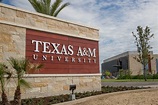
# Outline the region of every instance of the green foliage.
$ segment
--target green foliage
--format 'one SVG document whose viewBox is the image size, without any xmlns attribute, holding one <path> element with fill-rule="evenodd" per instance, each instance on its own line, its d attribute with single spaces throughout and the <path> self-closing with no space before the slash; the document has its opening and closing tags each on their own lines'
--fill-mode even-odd
<svg viewBox="0 0 158 105">
<path fill-rule="evenodd" d="M 17 86 L 23 85 L 24 86 L 26 84 L 29 84 L 27 83 L 26 82 L 26 80 L 24 84 L 24 80 L 22 80 L 22 79 L 24 75 L 27 70 L 27 69 L 30 64 L 28 60 L 26 59 L 16 59 L 11 57 L 10 59 L 9 57 L 9 62 L 16 72 L 17 76 L 17 80 L 18 80 Z M 27 88 L 27 85 L 26 86 Z"/>
<path fill-rule="evenodd" d="M 130 70 L 126 70 L 120 69 L 119 71 L 119 75 L 118 79 L 121 79 L 119 78 L 124 79 L 131 79 L 131 71 Z"/>
<path fill-rule="evenodd" d="M 4 64 L 0 63 L 0 81 L 1 89 L 0 87 L 1 91 L 2 104 L 6 105 L 10 105 L 9 101 L 8 100 L 7 96 L 5 92 L 5 89 L 6 85 L 5 87 L 7 80 L 9 80 L 10 79 L 12 74 L 8 69 L 8 67 Z"/>
<path fill-rule="evenodd" d="M 38 70 L 44 66 L 41 64 L 35 64 L 29 63 L 31 62 L 27 59 L 22 58 L 20 59 L 16 59 L 12 57 L 10 57 L 8 61 L 9 61 L 9 62 L 16 72 L 18 81 L 18 85 L 17 83 L 18 86 L 23 85 L 23 86 L 26 85 L 26 87 L 31 87 L 27 85 L 29 84 L 23 79 L 25 73 L 30 72 L 30 71 L 33 72 L 33 71 Z"/>
<path fill-rule="evenodd" d="M 14 100 L 13 102 L 12 100 L 12 104 L 21 105 L 21 94 L 20 87 L 23 86 L 29 88 L 30 88 L 30 84 L 24 79 L 23 78 L 25 73 L 32 71 L 30 72 L 32 72 L 36 70 L 38 70 L 44 66 L 41 64 L 34 64 L 30 63 L 28 59 L 17 59 L 10 57 L 12 58 L 9 58 L 8 62 L 11 64 L 12 68 L 16 71 L 16 75 L 15 75 L 17 78 L 17 87 L 15 91 Z M 0 63 L 0 79 L 1 91 L 2 95 L 1 93 L 2 102 L 0 104 L 6 105 L 10 105 L 9 100 L 8 102 L 7 95 L 5 93 L 5 87 L 6 81 L 10 79 L 12 75 L 12 74 L 8 69 L 8 67 L 4 64 Z M 42 105 L 42 99 L 41 101 L 37 102 L 38 105 Z M 28 102 L 30 102 L 29 100 Z M 30 105 L 32 105 L 31 103 Z"/>
<path fill-rule="evenodd" d="M 1 89 L 4 90 L 5 80 L 5 75 L 7 75 L 8 80 L 10 76 L 11 78 L 11 75 L 9 75 L 10 73 L 7 69 L 8 67 L 4 64 L 0 63 L 0 77 Z"/>
<path fill-rule="evenodd" d="M 37 12 L 45 14 L 52 16 L 57 17 L 57 16 L 60 12 L 61 10 L 70 5 L 71 4 L 67 2 L 67 3 L 62 4 L 63 0 L 55 0 L 55 1 L 51 6 L 51 0 L 28 0 L 36 11 Z"/>
<path fill-rule="evenodd" d="M 70 101 L 70 94 L 67 94 L 63 95 L 53 96 L 49 97 L 39 98 L 26 99 L 22 100 L 22 105 L 50 105 L 64 102 L 69 101 Z M 90 91 L 75 93 L 76 99 L 84 98 L 87 97 L 101 94 L 114 92 L 123 91 L 132 90 L 139 89 L 143 89 L 145 88 L 135 87 L 130 86 L 132 87 L 121 86 L 117 87 L 109 86 L 103 86 L 101 91 Z"/>
<path fill-rule="evenodd" d="M 70 101 L 70 94 L 66 94 L 64 95 L 52 96 L 48 97 L 38 98 L 22 99 L 22 104 L 20 105 L 50 105 L 64 102 L 69 101 Z M 75 93 L 76 99 L 78 99 L 91 96 L 102 94 L 114 92 L 123 91 L 131 90 L 140 89 L 146 89 L 143 87 L 136 87 L 130 86 L 132 87 L 121 86 L 117 87 L 109 86 L 102 86 L 102 87 L 101 91 L 90 91 Z M 0 104 L 1 105 L 1 101 Z"/>
<path fill-rule="evenodd" d="M 105 72 L 105 76 L 110 76 L 111 74 L 107 69 Z"/>
<path fill-rule="evenodd" d="M 9 68 L 4 64 L 0 63 L 0 82 L 2 91 L 6 90 L 5 89 L 6 78 L 8 81 L 11 77 L 12 73 L 6 69 Z M 6 77 L 5 78 L 5 76 L 6 76 Z"/>
<path fill-rule="evenodd" d="M 121 77 L 116 78 L 119 79 L 144 79 L 144 75 L 137 75 L 131 76 L 125 75 Z M 158 74 L 156 74 L 150 75 L 152 74 L 148 75 L 145 77 L 148 79 L 158 79 Z"/>
<path fill-rule="evenodd" d="M 0 82 L 2 91 L 6 90 L 5 89 L 6 80 L 9 80 L 10 79 L 12 74 L 8 69 L 8 67 L 4 64 L 0 63 Z"/>
<path fill-rule="evenodd" d="M 135 41 L 137 48 L 138 53 L 138 57 L 136 56 L 133 58 L 135 59 L 142 64 L 144 68 L 143 67 L 144 73 L 144 78 L 146 82 L 146 69 L 145 67 L 148 63 L 148 58 L 150 57 L 149 54 L 150 56 L 150 51 L 148 50 L 152 49 L 152 48 L 149 43 L 150 43 L 150 39 L 155 35 L 153 34 L 151 34 L 150 29 L 147 25 L 145 29 L 144 29 L 140 26 L 138 26 L 137 29 L 137 34 L 133 34 L 135 33 L 133 31 L 132 33 L 135 39 Z M 150 59 L 152 59 L 151 57 Z"/>
<path fill-rule="evenodd" d="M 135 57 L 136 60 L 144 65 L 145 63 L 145 66 L 148 62 L 148 56 L 150 53 L 150 51 L 149 50 L 153 48 L 148 44 L 150 43 L 150 39 L 155 35 L 150 33 L 150 29 L 147 25 L 145 29 L 144 29 L 140 26 L 138 26 L 137 29 L 137 34 L 135 35 L 132 31 L 133 36 L 135 37 L 135 41 L 137 48 L 138 53 L 139 53 L 138 57 Z"/>
<path fill-rule="evenodd" d="M 45 99 L 41 99 L 37 100 L 36 98 L 32 98 L 30 99 L 26 99 L 22 100 L 22 105 L 46 105 L 45 101 L 43 100 Z"/>
<path fill-rule="evenodd" d="M 9 61 L 9 62 L 16 72 L 17 80 L 17 87 L 15 91 L 14 99 L 14 103 L 16 103 L 16 105 L 21 105 L 21 86 L 28 88 L 30 88 L 30 84 L 26 81 L 23 79 L 25 73 L 33 70 L 39 69 L 43 66 L 40 64 L 41 65 L 35 64 L 30 63 L 28 59 L 23 59 L 25 58 L 19 59 L 15 59 L 17 58 L 10 57 L 8 61 Z"/>
<path fill-rule="evenodd" d="M 22 79 L 20 81 L 21 86 L 23 86 L 27 88 L 31 88 L 30 85 L 26 80 Z"/>
<path fill-rule="evenodd" d="M 131 76 L 129 75 L 123 75 L 125 76 L 120 76 L 116 79 L 131 79 Z"/>
<path fill-rule="evenodd" d="M 123 75 L 124 71 L 125 70 L 121 69 L 119 71 L 119 77 L 122 77 L 124 74 Z"/>
</svg>

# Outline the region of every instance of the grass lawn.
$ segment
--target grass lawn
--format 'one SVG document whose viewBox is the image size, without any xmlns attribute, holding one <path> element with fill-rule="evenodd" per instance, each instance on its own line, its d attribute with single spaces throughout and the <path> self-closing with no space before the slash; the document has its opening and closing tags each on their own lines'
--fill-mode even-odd
<svg viewBox="0 0 158 105">
<path fill-rule="evenodd" d="M 143 79 L 123 79 L 119 80 L 115 79 L 103 79 L 100 81 L 105 82 L 158 82 L 158 79 L 153 79 L 155 80 L 151 79 L 147 79 L 147 81 L 146 81 Z"/>
</svg>

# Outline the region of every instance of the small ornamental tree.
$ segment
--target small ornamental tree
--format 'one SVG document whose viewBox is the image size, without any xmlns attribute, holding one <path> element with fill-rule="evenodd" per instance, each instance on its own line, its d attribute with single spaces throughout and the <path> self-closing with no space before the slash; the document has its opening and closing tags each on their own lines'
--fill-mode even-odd
<svg viewBox="0 0 158 105">
<path fill-rule="evenodd" d="M 135 39 L 136 47 L 137 45 L 138 56 L 135 56 L 134 59 L 135 59 L 143 65 L 143 70 L 144 80 L 147 81 L 146 74 L 147 74 L 146 70 L 146 66 L 148 63 L 148 59 L 152 59 L 153 58 L 149 58 L 150 52 L 149 50 L 152 49 L 152 48 L 149 43 L 150 43 L 150 39 L 155 35 L 153 34 L 151 34 L 150 29 L 147 25 L 144 30 L 141 26 L 138 26 L 137 29 L 137 34 L 133 34 L 135 33 L 133 31 L 132 33 Z"/>
<path fill-rule="evenodd" d="M 0 63 L 0 89 L 1 93 L 2 105 L 10 105 L 10 104 L 8 100 L 8 98 L 6 92 L 6 88 L 7 80 L 9 80 L 10 79 L 12 74 L 8 69 L 8 67 L 4 64 Z"/>
<path fill-rule="evenodd" d="M 14 95 L 14 104 L 17 105 L 21 105 L 21 86 L 23 86 L 29 88 L 30 88 L 30 83 L 25 80 L 24 77 L 24 76 L 26 72 L 38 70 L 44 66 L 41 64 L 33 64 L 27 59 L 16 59 L 11 57 L 10 59 L 9 57 L 9 62 L 16 72 L 17 81 L 17 85 Z"/>
</svg>

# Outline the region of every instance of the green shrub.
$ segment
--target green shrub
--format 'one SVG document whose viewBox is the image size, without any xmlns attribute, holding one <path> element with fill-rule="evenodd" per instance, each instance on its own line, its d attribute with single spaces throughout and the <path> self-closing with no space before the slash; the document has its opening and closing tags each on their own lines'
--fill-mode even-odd
<svg viewBox="0 0 158 105">
<path fill-rule="evenodd" d="M 120 76 L 116 79 L 144 79 L 144 76 L 142 75 L 132 75 L 134 76 L 127 75 L 123 75 L 125 76 Z M 158 79 L 158 74 L 148 74 L 147 77 L 147 79 Z"/>
<path fill-rule="evenodd" d="M 105 76 L 110 76 L 111 74 L 107 69 L 105 72 Z"/>
<path fill-rule="evenodd" d="M 119 75 L 118 79 L 131 79 L 131 71 L 130 70 L 126 70 L 120 69 L 119 71 Z"/>
</svg>

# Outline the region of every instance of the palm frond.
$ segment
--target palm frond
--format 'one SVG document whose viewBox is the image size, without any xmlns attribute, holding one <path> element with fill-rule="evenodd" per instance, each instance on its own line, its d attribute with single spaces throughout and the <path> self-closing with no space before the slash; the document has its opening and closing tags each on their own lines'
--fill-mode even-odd
<svg viewBox="0 0 158 105">
<path fill-rule="evenodd" d="M 6 81 L 10 79 L 12 75 L 12 74 L 8 69 L 8 67 L 4 64 L 0 63 L 0 79 L 1 89 L 3 93 L 5 91 L 5 87 Z"/>
<path fill-rule="evenodd" d="M 41 6 L 45 8 L 42 9 L 44 9 L 43 13 L 47 13 L 45 14 L 50 15 L 50 10 L 51 0 L 43 0 L 43 5 Z"/>
<path fill-rule="evenodd" d="M 43 68 L 44 65 L 42 64 L 36 64 L 34 69 L 39 69 Z"/>
<path fill-rule="evenodd" d="M 14 69 L 18 72 L 20 69 L 19 61 L 16 59 L 12 57 L 10 57 L 8 61 Z"/>
<path fill-rule="evenodd" d="M 2 78 L 7 77 L 5 78 L 10 79 L 12 75 L 12 72 L 8 70 L 8 66 L 7 66 L 4 64 L 0 63 L 0 77 L 4 77 Z"/>
<path fill-rule="evenodd" d="M 59 8 L 55 11 L 54 16 L 54 17 L 58 17 L 57 16 L 60 12 L 61 10 L 70 5 L 70 3 L 66 3 L 64 4 Z"/>
<path fill-rule="evenodd" d="M 36 0 L 28 0 L 31 4 L 35 10 L 36 12 L 43 13 L 42 10 L 43 12 L 41 2 Z"/>
<path fill-rule="evenodd" d="M 53 16 L 54 16 L 54 14 L 57 9 L 60 5 L 62 1 L 63 0 L 57 0 L 52 4 L 51 9 L 50 15 Z"/>
<path fill-rule="evenodd" d="M 68 2 L 62 5 L 60 4 L 64 1 L 62 0 L 55 0 L 55 1 L 51 6 L 51 0 L 28 0 L 36 11 L 37 12 L 45 14 L 52 16 L 55 16 L 56 17 L 62 9 L 69 5 L 71 4 L 69 3 Z"/>
<path fill-rule="evenodd" d="M 23 79 L 20 79 L 19 83 L 20 81 L 20 86 L 22 86 L 26 88 L 31 88 L 30 83 L 29 83 Z"/>
<path fill-rule="evenodd" d="M 30 66 L 27 71 L 27 73 L 33 73 L 37 70 L 41 70 L 39 69 L 43 68 L 44 65 L 42 64 L 30 64 Z"/>
<path fill-rule="evenodd" d="M 7 71 L 5 72 L 7 80 L 9 80 L 12 76 L 13 73 L 9 71 Z"/>
<path fill-rule="evenodd" d="M 28 67 L 30 64 L 29 60 L 27 59 L 21 59 L 20 62 L 21 69 L 26 72 Z"/>
</svg>

